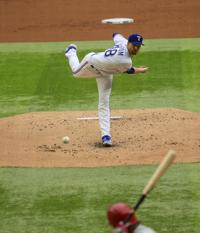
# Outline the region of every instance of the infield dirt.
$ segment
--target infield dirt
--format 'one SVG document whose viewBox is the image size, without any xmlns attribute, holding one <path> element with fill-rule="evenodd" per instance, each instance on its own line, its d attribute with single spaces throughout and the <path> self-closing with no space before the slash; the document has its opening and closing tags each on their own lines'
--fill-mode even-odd
<svg viewBox="0 0 200 233">
<path fill-rule="evenodd" d="M 106 40 L 110 40 L 113 32 L 119 32 L 127 36 L 131 33 L 138 33 L 142 34 L 144 38 L 171 38 L 200 37 L 200 29 L 199 31 L 200 19 L 199 14 L 200 4 L 200 0 L 161 0 L 155 0 L 151 1 L 147 0 L 134 1 L 130 0 L 103 0 L 99 1 L 89 0 L 82 1 L 78 0 L 69 1 L 63 0 L 43 0 L 41 1 L 27 0 L 14 1 L 0 0 L 0 41 L 6 42 L 11 41 L 51 41 Z M 123 17 L 134 18 L 135 24 L 117 25 L 105 25 L 101 24 L 101 20 L 107 18 L 112 18 L 115 17 Z"/>
<path fill-rule="evenodd" d="M 193 113 L 185 111 L 173 109 L 145 109 L 141 110 L 124 110 L 112 111 L 112 116 L 122 116 L 122 119 L 112 121 L 113 148 L 104 148 L 101 146 L 99 126 L 97 120 L 79 120 L 76 118 L 85 117 L 96 117 L 97 112 L 58 112 L 31 113 L 5 118 L 0 120 L 0 134 L 1 138 L 0 143 L 1 152 L 0 161 L 0 166 L 45 167 L 85 167 L 108 166 L 138 164 L 151 164 L 158 163 L 169 149 L 174 149 L 178 155 L 176 161 L 181 163 L 199 161 L 200 156 L 200 113 Z M 65 145 L 62 141 L 62 137 L 66 135 L 70 137 L 70 143 Z"/>
</svg>

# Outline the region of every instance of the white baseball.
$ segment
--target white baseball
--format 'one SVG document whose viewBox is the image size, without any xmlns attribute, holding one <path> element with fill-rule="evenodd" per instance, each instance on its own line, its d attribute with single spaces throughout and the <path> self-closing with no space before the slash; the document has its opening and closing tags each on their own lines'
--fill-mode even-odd
<svg viewBox="0 0 200 233">
<path fill-rule="evenodd" d="M 68 144 L 70 140 L 71 139 L 67 136 L 64 136 L 62 139 L 63 143 Z"/>
</svg>

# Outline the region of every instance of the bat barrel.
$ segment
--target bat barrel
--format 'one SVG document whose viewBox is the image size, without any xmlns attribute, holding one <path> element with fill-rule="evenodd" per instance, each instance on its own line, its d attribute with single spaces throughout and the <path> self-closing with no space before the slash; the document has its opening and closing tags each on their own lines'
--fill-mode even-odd
<svg viewBox="0 0 200 233">
<path fill-rule="evenodd" d="M 176 155 L 176 152 L 172 150 L 170 150 L 165 156 L 164 158 L 152 176 L 148 183 L 145 187 L 142 193 L 145 195 L 147 195 L 154 187 L 157 183 L 161 177 L 166 171 L 171 164 L 172 164 L 174 159 L 175 159 Z"/>
<path fill-rule="evenodd" d="M 166 171 L 173 162 L 176 156 L 176 152 L 172 150 L 170 150 L 164 157 L 160 164 L 156 170 L 151 177 L 146 186 L 145 186 L 143 191 L 142 194 L 134 207 L 135 212 L 136 211 L 147 196 L 150 192 L 155 186 L 161 177 Z M 131 216 L 128 216 L 129 219 L 130 221 Z"/>
</svg>

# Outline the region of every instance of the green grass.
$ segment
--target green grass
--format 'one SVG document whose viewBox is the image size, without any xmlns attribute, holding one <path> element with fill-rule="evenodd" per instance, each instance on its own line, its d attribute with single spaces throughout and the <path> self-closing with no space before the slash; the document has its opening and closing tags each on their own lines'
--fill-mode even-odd
<svg viewBox="0 0 200 233">
<path fill-rule="evenodd" d="M 32 42 L 22 43 L 0 43 L 0 52 L 7 52 L 5 53 L 11 52 L 30 53 L 34 52 L 43 53 L 62 53 L 68 44 L 73 43 L 77 44 L 78 46 L 79 51 L 90 50 L 103 50 L 113 45 L 113 40 L 108 40 L 110 41 L 79 41 L 57 42 L 47 42 L 49 43 L 44 42 L 30 43 Z M 184 39 L 151 39 L 145 40 L 145 45 L 143 48 L 144 51 L 174 51 L 181 50 L 181 51 L 185 50 L 200 51 L 200 43 L 199 38 L 186 38 Z"/>
<path fill-rule="evenodd" d="M 106 218 L 106 210 L 110 204 L 121 201 L 126 202 L 132 205 L 136 202 L 144 186 L 155 169 L 155 166 L 130 166 L 126 167 L 94 168 L 42 169 L 28 169 L 6 168 L 0 169 L 0 216 L 1 222 L 0 233 L 23 233 L 27 232 L 32 233 L 46 232 L 51 233 L 64 233 L 69 232 L 74 233 L 78 231 L 85 233 L 89 231 L 96 233 L 110 231 Z M 199 233 L 200 229 L 200 202 L 199 204 L 200 193 L 199 174 L 200 164 L 177 165 L 172 166 L 149 196 L 142 206 L 138 213 L 139 218 L 147 225 L 155 229 L 160 233 L 166 233 L 170 232 L 183 233 L 189 232 L 194 233 Z"/>
<path fill-rule="evenodd" d="M 0 117 L 8 116 L 21 113 L 36 111 L 53 111 L 97 109 L 97 105 L 98 97 L 95 79 L 89 80 L 75 80 L 72 76 L 68 65 L 63 53 L 67 43 L 0 43 Z M 171 107 L 200 112 L 200 83 L 199 75 L 200 53 L 200 39 L 172 39 L 170 40 L 147 40 L 145 46 L 141 49 L 141 53 L 134 58 L 134 66 L 145 65 L 150 67 L 149 73 L 144 75 L 130 76 L 132 75 L 118 75 L 114 80 L 111 101 L 111 109 L 128 108 L 150 108 Z M 101 51 L 108 47 L 112 47 L 112 41 L 102 41 L 100 42 L 76 42 L 79 46 L 79 56 L 82 58 L 87 52 L 94 51 Z"/>
<path fill-rule="evenodd" d="M 129 167 L 68 169 L 34 169 L 0 168 L 0 233 L 42 233 L 90 232 L 107 232 L 111 230 L 106 222 L 106 209 L 112 202 L 124 201 L 132 204 L 136 202 L 144 186 L 155 169 L 155 166 L 127 166 Z M 96 109 L 98 98 L 95 80 L 74 80 L 63 54 L 67 43 L 0 43 L 0 117 L 27 112 L 38 111 L 52 111 Z M 150 67 L 150 72 L 145 75 L 132 76 L 128 75 L 119 75 L 114 79 L 111 101 L 111 108 L 148 108 L 171 107 L 200 112 L 200 81 L 199 77 L 200 51 L 200 39 L 171 39 L 169 40 L 146 40 L 140 54 L 134 58 L 134 65 L 146 65 Z M 174 165 L 162 179 L 159 184 L 144 203 L 138 213 L 139 218 L 147 225 L 152 227 L 160 233 L 174 232 L 179 233 L 200 233 L 200 188 L 199 177 L 200 163 L 186 164 Z M 112 46 L 112 41 L 100 41 L 98 42 L 78 42 L 80 58 L 89 51 L 100 51 Z"/>
</svg>

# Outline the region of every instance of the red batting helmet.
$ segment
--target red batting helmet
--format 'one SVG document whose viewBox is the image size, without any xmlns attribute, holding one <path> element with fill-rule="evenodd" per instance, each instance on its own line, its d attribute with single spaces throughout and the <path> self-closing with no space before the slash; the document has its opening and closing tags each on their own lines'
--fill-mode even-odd
<svg viewBox="0 0 200 233">
<path fill-rule="evenodd" d="M 130 214 L 132 213 L 132 216 L 130 220 L 130 223 L 134 225 L 134 224 L 138 223 L 136 222 L 138 221 L 133 209 L 128 206 L 127 204 L 123 203 L 118 203 L 114 204 L 108 209 L 107 214 L 108 220 L 111 226 L 112 225 L 115 229 L 119 224 L 119 223 L 124 221 L 129 215 Z"/>
</svg>

